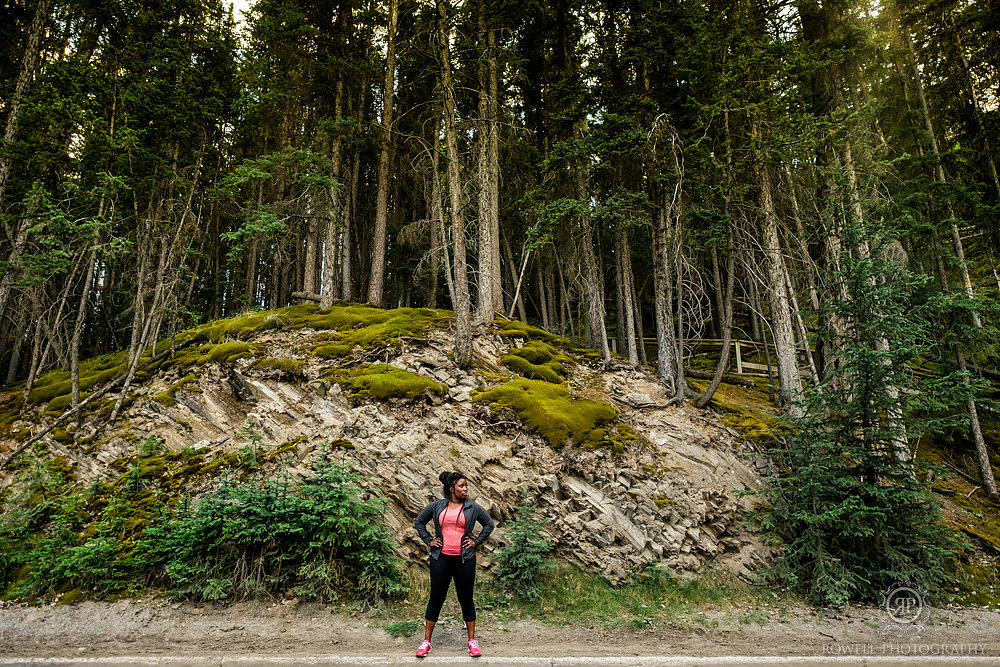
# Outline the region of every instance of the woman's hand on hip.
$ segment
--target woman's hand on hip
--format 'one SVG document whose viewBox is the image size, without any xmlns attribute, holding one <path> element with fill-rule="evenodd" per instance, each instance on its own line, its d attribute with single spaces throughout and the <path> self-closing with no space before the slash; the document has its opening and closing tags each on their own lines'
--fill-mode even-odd
<svg viewBox="0 0 1000 667">
<path fill-rule="evenodd" d="M 464 548 L 470 549 L 474 549 L 476 546 L 475 540 L 470 537 L 464 537 L 462 543 Z"/>
<path fill-rule="evenodd" d="M 429 546 L 432 548 L 439 548 L 443 546 L 443 542 L 440 537 L 436 537 L 430 542 Z"/>
</svg>

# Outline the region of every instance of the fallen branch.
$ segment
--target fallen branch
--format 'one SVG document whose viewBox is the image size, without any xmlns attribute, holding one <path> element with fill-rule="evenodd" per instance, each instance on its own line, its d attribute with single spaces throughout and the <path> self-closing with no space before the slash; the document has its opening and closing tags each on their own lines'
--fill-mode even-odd
<svg viewBox="0 0 1000 667">
<path fill-rule="evenodd" d="M 305 300 L 309 301 L 320 302 L 321 298 L 319 294 L 304 292 L 294 292 L 290 295 L 295 299 Z"/>
<path fill-rule="evenodd" d="M 111 381 L 101 389 L 91 394 L 74 407 L 70 408 L 52 422 L 41 432 L 32 437 L 17 449 L 6 459 L 0 465 L 0 470 L 4 470 L 15 458 L 33 444 L 48 434 L 58 425 L 84 408 L 88 404 L 106 394 L 113 389 L 124 382 L 128 375 L 124 374 Z M 183 343 L 171 349 L 166 350 L 153 357 L 137 371 L 144 369 L 152 364 L 169 356 L 176 351 L 191 345 L 195 341 L 191 340 Z"/>
</svg>

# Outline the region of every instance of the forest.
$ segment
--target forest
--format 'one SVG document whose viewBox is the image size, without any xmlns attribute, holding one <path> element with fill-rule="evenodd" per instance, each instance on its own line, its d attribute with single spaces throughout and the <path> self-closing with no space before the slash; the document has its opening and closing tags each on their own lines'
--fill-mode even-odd
<svg viewBox="0 0 1000 667">
<path fill-rule="evenodd" d="M 54 367 L 71 373 L 73 406 L 81 401 L 80 359 L 128 349 L 129 383 L 149 345 L 202 322 L 306 302 L 447 308 L 455 313 L 455 362 L 469 365 L 472 335 L 499 315 L 523 320 L 633 365 L 652 364 L 674 399 L 706 406 L 732 361 L 725 353 L 707 370 L 708 388 L 696 393 L 686 380 L 695 341 L 753 341 L 774 375 L 775 401 L 804 426 L 839 414 L 842 433 L 826 432 L 826 453 L 861 447 L 838 483 L 867 491 L 889 476 L 912 477 L 913 448 L 923 435 L 945 432 L 974 451 L 982 494 L 997 496 L 987 432 L 997 416 L 988 381 L 1000 378 L 996 365 L 1000 184 L 1000 5 L 983 0 L 622 0 L 366 0 L 256 0 L 242 16 L 223 0 L 14 0 L 0 17 L 0 378 L 27 396 L 41 373 Z"/>
</svg>

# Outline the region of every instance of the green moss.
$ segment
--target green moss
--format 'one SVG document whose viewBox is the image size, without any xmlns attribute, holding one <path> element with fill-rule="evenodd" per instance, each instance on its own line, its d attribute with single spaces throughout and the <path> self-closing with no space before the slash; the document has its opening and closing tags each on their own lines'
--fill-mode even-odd
<svg viewBox="0 0 1000 667">
<path fill-rule="evenodd" d="M 207 344 L 182 350 L 171 361 L 164 363 L 164 368 L 171 367 L 199 367 L 209 363 L 228 364 L 242 358 L 256 356 L 265 352 L 265 346 L 257 343 L 230 342 L 215 344 Z"/>
<path fill-rule="evenodd" d="M 337 449 L 352 450 L 356 449 L 355 445 L 349 440 L 345 439 L 336 439 L 328 444 L 330 449 Z"/>
<path fill-rule="evenodd" d="M 168 407 L 172 407 L 177 404 L 176 395 L 177 391 L 184 391 L 194 393 L 200 393 L 202 391 L 198 385 L 198 378 L 193 375 L 187 375 L 167 388 L 164 392 L 155 395 L 151 398 L 159 403 Z"/>
<path fill-rule="evenodd" d="M 65 445 L 72 444 L 74 441 L 74 436 L 62 427 L 55 427 L 49 436 L 55 441 Z"/>
<path fill-rule="evenodd" d="M 303 373 L 304 361 L 284 358 L 278 358 L 266 357 L 254 361 L 249 368 L 257 370 L 270 371 L 288 377 L 302 377 Z"/>
<path fill-rule="evenodd" d="M 447 392 L 444 386 L 418 374 L 384 364 L 373 364 L 351 369 L 335 368 L 328 370 L 325 377 L 347 389 L 352 397 L 363 399 L 369 398 L 384 401 L 391 398 L 416 399 L 428 392 L 443 395 Z"/>
<path fill-rule="evenodd" d="M 572 358 L 561 354 L 552 346 L 542 341 L 532 340 L 527 342 L 521 348 L 515 347 L 510 349 L 506 355 L 500 359 L 501 363 L 516 373 L 525 377 L 553 383 L 561 383 L 567 374 L 566 365 L 572 363 Z"/>
<path fill-rule="evenodd" d="M 740 437 L 753 442 L 768 443 L 779 437 L 790 435 L 793 431 L 790 426 L 771 411 L 773 405 L 768 402 L 763 390 L 723 384 L 718 387 L 709 405 L 723 413 L 722 420 L 726 426 L 738 432 Z M 687 378 L 688 383 L 697 391 L 702 392 L 710 381 L 691 378 Z"/>
<path fill-rule="evenodd" d="M 274 461 L 282 459 L 284 455 L 296 451 L 298 445 L 304 443 L 308 440 L 307 436 L 303 434 L 282 443 L 272 450 L 267 453 L 265 457 L 265 461 Z"/>
<path fill-rule="evenodd" d="M 494 321 L 500 335 L 506 338 L 517 338 L 527 340 L 538 340 L 556 344 L 567 342 L 566 340 L 556 335 L 518 320 L 512 320 L 498 317 Z"/>
<path fill-rule="evenodd" d="M 72 396 L 71 392 L 68 394 L 54 398 L 46 405 L 46 413 L 55 413 L 55 416 L 60 416 L 70 407 Z M 81 400 L 85 399 L 92 392 L 81 392 Z"/>
<path fill-rule="evenodd" d="M 422 308 L 402 308 L 385 310 L 363 305 L 348 304 L 334 307 L 298 318 L 292 326 L 297 329 L 306 327 L 323 330 L 337 330 L 339 334 L 338 341 L 340 346 L 345 346 L 350 350 L 357 344 L 366 349 L 397 344 L 403 337 L 421 337 L 428 330 L 451 318 L 451 314 L 447 311 Z"/>
<path fill-rule="evenodd" d="M 35 405 L 43 402 L 48 403 L 58 397 L 67 395 L 71 393 L 71 380 L 67 371 L 57 370 L 43 374 L 38 380 L 28 397 L 28 403 Z M 97 386 L 101 386 L 123 374 L 126 370 L 124 365 L 104 370 L 96 371 L 81 363 L 80 378 L 80 385 L 81 391 L 87 391 Z"/>
<path fill-rule="evenodd" d="M 349 345 L 326 343 L 316 346 L 312 350 L 312 354 L 323 359 L 342 357 L 349 355 L 352 349 Z"/>
<path fill-rule="evenodd" d="M 661 494 L 654 498 L 654 502 L 658 508 L 662 508 L 676 503 L 673 499 Z"/>
<path fill-rule="evenodd" d="M 1000 571 L 992 564 L 987 565 L 975 563 L 969 563 L 962 566 L 958 576 L 959 589 L 955 595 L 956 602 L 965 605 L 1000 609 Z"/>
<path fill-rule="evenodd" d="M 58 606 L 72 605 L 85 600 L 86 596 L 85 592 L 79 588 L 74 588 L 62 594 L 57 603 Z"/>
<path fill-rule="evenodd" d="M 559 447 L 569 441 L 581 444 L 603 441 L 607 433 L 599 427 L 615 421 L 618 415 L 612 406 L 604 402 L 573 399 L 564 386 L 541 381 L 518 378 L 508 383 L 477 394 L 474 400 L 485 403 L 498 410 L 508 409 L 515 413 L 527 426 L 541 435 L 554 447 Z"/>
<path fill-rule="evenodd" d="M 10 398 L 0 404 L 0 429 L 8 430 L 14 422 L 21 418 L 21 414 L 24 403 L 22 392 L 17 392 Z"/>
<path fill-rule="evenodd" d="M 501 337 L 535 341 L 542 341 L 572 353 L 589 361 L 599 361 L 604 357 L 600 351 L 578 345 L 570 340 L 517 320 L 510 320 L 502 318 L 497 318 L 493 321 Z"/>
</svg>

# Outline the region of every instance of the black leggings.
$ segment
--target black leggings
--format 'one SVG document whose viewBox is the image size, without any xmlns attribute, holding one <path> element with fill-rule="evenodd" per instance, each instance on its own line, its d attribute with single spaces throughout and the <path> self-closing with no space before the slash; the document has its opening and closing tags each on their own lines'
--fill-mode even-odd
<svg viewBox="0 0 1000 667">
<path fill-rule="evenodd" d="M 476 611 L 473 599 L 473 592 L 476 568 L 476 557 L 469 558 L 463 564 L 460 555 L 451 556 L 442 554 L 436 559 L 430 557 L 430 578 L 431 584 L 430 597 L 426 610 L 425 617 L 426 621 L 436 622 L 446 597 L 451 580 L 454 579 L 456 591 L 465 622 L 472 622 L 476 620 Z"/>
</svg>

